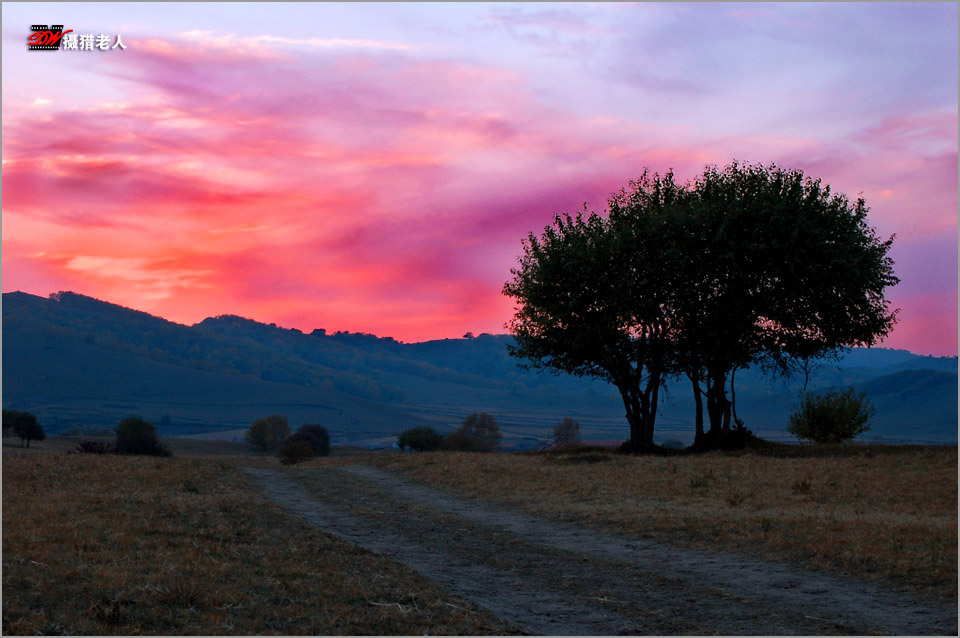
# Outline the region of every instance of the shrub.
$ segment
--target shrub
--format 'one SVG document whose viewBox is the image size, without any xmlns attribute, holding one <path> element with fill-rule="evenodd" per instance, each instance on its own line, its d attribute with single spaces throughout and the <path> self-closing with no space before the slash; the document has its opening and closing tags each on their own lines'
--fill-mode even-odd
<svg viewBox="0 0 960 638">
<path fill-rule="evenodd" d="M 439 449 L 444 440 L 443 436 L 431 427 L 425 426 L 406 430 L 399 435 L 397 441 L 399 446 L 403 451 L 407 446 L 412 450 L 421 452 L 426 451 L 433 451 Z"/>
<path fill-rule="evenodd" d="M 841 443 L 869 430 L 869 422 L 875 411 L 864 393 L 857 395 L 851 387 L 841 392 L 833 391 L 820 395 L 806 395 L 790 416 L 790 425 L 787 430 L 800 439 L 809 440 L 818 443 Z"/>
<path fill-rule="evenodd" d="M 321 425 L 313 424 L 308 424 L 300 427 L 286 442 L 305 441 L 311 446 L 315 456 L 328 456 L 330 453 L 330 438 L 326 428 Z"/>
<path fill-rule="evenodd" d="M 157 436 L 155 427 L 150 423 L 137 416 L 130 416 L 122 421 L 116 429 L 116 439 L 115 450 L 119 454 L 161 456 L 171 456 L 171 452 L 161 444 Z"/>
<path fill-rule="evenodd" d="M 317 455 L 313 446 L 310 441 L 305 438 L 298 438 L 294 435 L 284 443 L 279 453 L 281 463 L 286 464 L 295 464 L 316 457 Z"/>
<path fill-rule="evenodd" d="M 499 428 L 494 418 L 486 412 L 474 413 L 467 417 L 457 431 L 448 435 L 444 438 L 443 449 L 458 451 L 492 452 L 498 449 L 502 438 Z"/>
<path fill-rule="evenodd" d="M 577 447 L 581 446 L 580 423 L 567 416 L 561 422 L 554 426 L 553 448 Z"/>
<path fill-rule="evenodd" d="M 110 443 L 105 444 L 98 441 L 85 440 L 79 443 L 73 451 L 76 453 L 103 454 L 111 454 L 115 452 L 115 448 L 114 444 Z"/>
<path fill-rule="evenodd" d="M 16 410 L 3 410 L 2 416 L 4 436 L 14 435 L 21 438 L 21 447 L 25 443 L 28 448 L 31 440 L 41 440 L 45 439 L 45 432 L 34 414 L 29 412 Z"/>
<path fill-rule="evenodd" d="M 291 433 L 286 417 L 281 415 L 272 415 L 265 418 L 255 420 L 244 437 L 247 442 L 267 451 L 278 450 L 289 437 Z"/>
<path fill-rule="evenodd" d="M 447 451 L 476 452 L 482 451 L 474 439 L 460 430 L 458 430 L 448 434 L 443 438 L 440 449 Z"/>
</svg>

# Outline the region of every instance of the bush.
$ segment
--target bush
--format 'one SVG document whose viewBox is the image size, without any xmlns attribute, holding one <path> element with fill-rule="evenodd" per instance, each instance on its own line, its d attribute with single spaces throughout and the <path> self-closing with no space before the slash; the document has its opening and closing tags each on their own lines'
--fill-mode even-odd
<svg viewBox="0 0 960 638">
<path fill-rule="evenodd" d="M 105 444 L 98 441 L 85 440 L 79 443 L 73 452 L 77 453 L 100 454 L 111 454 L 115 452 L 115 448 L 114 444 L 110 443 Z"/>
<path fill-rule="evenodd" d="M 864 393 L 856 395 L 851 387 L 841 392 L 833 391 L 820 395 L 806 395 L 790 416 L 790 425 L 787 430 L 800 439 L 809 440 L 818 443 L 841 443 L 869 430 L 869 422 L 875 411 Z"/>
<path fill-rule="evenodd" d="M 581 446 L 580 423 L 567 416 L 558 424 L 554 427 L 553 448 L 577 447 Z"/>
<path fill-rule="evenodd" d="M 493 452 L 499 448 L 502 437 L 498 426 L 494 418 L 486 412 L 472 414 L 465 419 L 459 429 L 445 437 L 442 447 L 447 450 L 460 451 Z"/>
<path fill-rule="evenodd" d="M 294 464 L 317 457 L 313 446 L 310 441 L 305 438 L 296 438 L 295 435 L 285 442 L 279 453 L 281 463 L 286 464 Z"/>
<path fill-rule="evenodd" d="M 478 452 L 482 451 L 474 439 L 460 430 L 457 430 L 445 436 L 442 441 L 440 449 L 447 451 L 474 452 Z"/>
<path fill-rule="evenodd" d="M 123 420 L 116 429 L 116 440 L 115 449 L 117 454 L 142 455 L 161 456 L 165 457 L 171 456 L 171 452 L 161 444 L 157 436 L 155 427 L 141 418 L 132 416 Z"/>
<path fill-rule="evenodd" d="M 29 412 L 16 410 L 3 410 L 2 416 L 4 436 L 14 435 L 21 438 L 21 447 L 25 443 L 28 448 L 31 440 L 41 440 L 45 439 L 45 432 L 34 414 Z"/>
<path fill-rule="evenodd" d="M 247 442 L 266 451 L 278 450 L 289 437 L 291 433 L 286 417 L 281 415 L 272 415 L 265 418 L 255 420 L 244 437 Z"/>
<path fill-rule="evenodd" d="M 330 438 L 326 428 L 321 425 L 313 424 L 308 424 L 300 427 L 297 432 L 288 439 L 287 443 L 298 441 L 306 441 L 311 447 L 315 456 L 328 456 L 330 453 Z"/>
<path fill-rule="evenodd" d="M 433 451 L 439 449 L 445 438 L 433 428 L 425 426 L 406 430 L 399 435 L 397 441 L 401 451 L 408 447 L 412 450 L 420 452 L 427 451 Z"/>
</svg>

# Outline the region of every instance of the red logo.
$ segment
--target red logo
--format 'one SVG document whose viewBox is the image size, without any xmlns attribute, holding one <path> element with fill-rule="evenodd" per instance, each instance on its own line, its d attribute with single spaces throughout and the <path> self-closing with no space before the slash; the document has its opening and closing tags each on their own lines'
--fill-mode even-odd
<svg viewBox="0 0 960 638">
<path fill-rule="evenodd" d="M 72 29 L 65 31 L 63 29 L 63 25 L 51 25 L 48 29 L 47 25 L 31 25 L 31 33 L 28 37 L 29 50 L 59 50 L 62 36 L 66 33 L 72 33 Z"/>
</svg>

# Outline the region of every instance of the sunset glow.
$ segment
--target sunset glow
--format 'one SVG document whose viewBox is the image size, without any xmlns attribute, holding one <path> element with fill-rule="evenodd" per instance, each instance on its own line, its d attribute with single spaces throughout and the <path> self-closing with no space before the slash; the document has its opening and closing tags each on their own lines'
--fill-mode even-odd
<svg viewBox="0 0 960 638">
<path fill-rule="evenodd" d="M 937 355 L 957 355 L 957 237 L 958 209 L 957 8 L 956 4 L 857 4 L 423 5 L 253 4 L 179 5 L 3 3 L 3 290 L 40 294 L 70 290 L 188 324 L 219 314 L 236 314 L 290 328 L 362 331 L 412 341 L 503 331 L 513 306 L 500 292 L 528 232 L 539 232 L 557 212 L 589 207 L 602 212 L 609 195 L 647 168 L 691 179 L 707 165 L 740 160 L 800 168 L 854 198 L 862 193 L 880 236 L 897 235 L 892 254 L 901 283 L 888 294 L 902 321 L 882 345 Z M 126 51 L 27 51 L 29 26 L 61 23 L 79 33 L 122 34 Z"/>
</svg>

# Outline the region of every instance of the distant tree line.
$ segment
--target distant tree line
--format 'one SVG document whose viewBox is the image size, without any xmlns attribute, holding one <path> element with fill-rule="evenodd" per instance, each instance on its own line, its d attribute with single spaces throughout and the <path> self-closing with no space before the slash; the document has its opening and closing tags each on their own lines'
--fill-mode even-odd
<svg viewBox="0 0 960 638">
<path fill-rule="evenodd" d="M 438 450 L 469 452 L 493 452 L 500 449 L 502 434 L 494 417 L 484 411 L 467 416 L 456 431 L 443 435 L 430 427 L 420 427 L 407 430 L 398 435 L 397 443 L 402 452 L 409 447 L 412 451 L 423 452 Z"/>
</svg>

